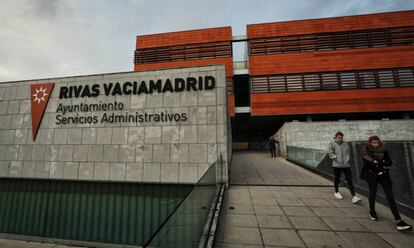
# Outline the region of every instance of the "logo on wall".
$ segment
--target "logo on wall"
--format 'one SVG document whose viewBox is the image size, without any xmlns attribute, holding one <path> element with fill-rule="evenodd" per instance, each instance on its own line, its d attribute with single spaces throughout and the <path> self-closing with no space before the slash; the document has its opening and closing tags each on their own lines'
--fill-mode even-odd
<svg viewBox="0 0 414 248">
<path fill-rule="evenodd" d="M 53 89 L 54 85 L 54 83 L 50 83 L 46 84 L 35 84 L 31 85 L 31 92 L 30 97 L 31 95 L 32 129 L 32 134 L 33 140 L 35 140 L 37 133 L 43 117 L 45 110 Z"/>
</svg>

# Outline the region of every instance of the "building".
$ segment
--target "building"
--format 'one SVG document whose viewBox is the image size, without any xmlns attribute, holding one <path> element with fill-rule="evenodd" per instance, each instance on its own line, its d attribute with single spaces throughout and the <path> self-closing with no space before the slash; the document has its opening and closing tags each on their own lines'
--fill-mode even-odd
<svg viewBox="0 0 414 248">
<path fill-rule="evenodd" d="M 129 72 L 0 83 L 0 237 L 35 240 L 45 240 L 62 243 L 105 247 L 106 243 L 149 247 L 175 245 L 198 246 L 201 233 L 206 230 L 207 217 L 218 211 L 213 201 L 223 194 L 228 175 L 232 149 L 261 149 L 270 135 L 277 134 L 288 158 L 299 163 L 313 158 L 311 166 L 316 168 L 323 162 L 324 150 L 317 156 L 310 151 L 317 139 L 320 150 L 329 135 L 302 142 L 285 141 L 288 133 L 300 140 L 299 128 L 309 137 L 319 135 L 314 131 L 322 126 L 314 121 L 328 121 L 331 128 L 345 120 L 351 137 L 359 137 L 355 130 L 374 121 L 397 120 L 387 123 L 387 130 L 409 129 L 410 135 L 396 132 L 384 137 L 396 140 L 413 140 L 412 121 L 399 119 L 411 119 L 414 113 L 414 11 L 248 25 L 246 36 L 233 36 L 231 27 L 225 27 L 137 36 L 133 71 Z M 234 42 L 245 42 L 248 49 L 247 61 L 233 61 L 233 46 Z M 413 192 L 405 194 L 407 204 L 412 204 Z M 347 121 L 358 120 L 358 125 Z"/>
<path fill-rule="evenodd" d="M 404 118 L 412 118 L 414 107 L 414 78 L 413 74 L 414 62 L 414 11 L 398 12 L 306 20 L 291 21 L 248 25 L 246 37 L 232 37 L 231 28 L 227 27 L 139 36 L 137 38 L 135 56 L 135 71 L 142 71 L 165 68 L 176 68 L 189 66 L 222 63 L 226 65 L 229 111 L 232 121 L 233 147 L 242 147 L 259 148 L 264 139 L 276 131 L 284 122 L 294 120 L 305 121 L 316 120 Z M 248 58 L 245 64 L 232 61 L 232 45 L 236 42 L 247 42 Z"/>
</svg>

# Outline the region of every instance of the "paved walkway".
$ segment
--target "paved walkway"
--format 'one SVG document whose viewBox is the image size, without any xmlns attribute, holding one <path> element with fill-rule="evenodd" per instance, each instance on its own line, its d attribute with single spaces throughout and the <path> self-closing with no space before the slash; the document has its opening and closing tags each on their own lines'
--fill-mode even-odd
<svg viewBox="0 0 414 248">
<path fill-rule="evenodd" d="M 218 241 L 216 247 L 253 247 L 353 247 L 376 248 L 389 247 L 410 248 L 414 247 L 414 231 L 401 233 L 396 230 L 389 208 L 377 203 L 377 211 L 380 218 L 378 222 L 371 221 L 368 217 L 368 202 L 365 196 L 360 204 L 352 204 L 349 191 L 345 188 L 339 189 L 345 198 L 339 201 L 333 197 L 332 183 L 302 168 L 281 159 L 272 159 L 266 153 L 246 153 L 235 153 L 232 168 L 233 182 L 240 184 L 247 184 L 254 181 L 256 185 L 271 182 L 269 178 L 274 178 L 279 186 L 253 186 L 247 185 L 231 186 L 227 192 L 218 234 Z M 404 216 L 402 217 L 408 222 L 414 225 L 414 220 Z"/>
<path fill-rule="evenodd" d="M 241 152 L 234 153 L 231 168 L 231 180 L 230 184 L 235 185 L 284 185 L 297 185 L 314 186 L 333 185 L 330 181 L 285 160 L 281 158 L 271 158 L 269 153 L 249 151 Z"/>
</svg>

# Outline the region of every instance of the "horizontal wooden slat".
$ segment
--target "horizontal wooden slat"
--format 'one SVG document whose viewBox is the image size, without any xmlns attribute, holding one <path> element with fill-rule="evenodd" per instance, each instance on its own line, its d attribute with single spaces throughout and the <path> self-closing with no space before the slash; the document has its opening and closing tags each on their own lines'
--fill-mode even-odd
<svg viewBox="0 0 414 248">
<path fill-rule="evenodd" d="M 314 91 L 327 90 L 350 89 L 385 88 L 394 87 L 414 87 L 414 68 L 395 68 L 391 69 L 370 70 L 358 71 L 350 71 L 328 72 L 315 73 L 293 74 L 278 75 L 252 76 L 250 79 L 252 93 L 272 93 L 298 91 Z"/>
<path fill-rule="evenodd" d="M 319 33 L 303 35 L 296 35 L 276 37 L 257 38 L 249 40 L 249 54 L 251 55 L 278 54 L 300 52 L 337 50 L 347 49 L 380 47 L 393 46 L 414 45 L 414 26 L 407 27 L 399 27 L 384 29 L 374 29 L 358 31 L 350 31 L 326 33 Z"/>
<path fill-rule="evenodd" d="M 222 42 L 217 42 L 203 43 L 182 45 L 150 48 L 138 49 L 135 51 L 134 62 L 136 64 L 142 64 L 177 61 L 190 60 L 213 58 L 223 58 L 232 56 L 232 49 L 231 42 L 227 41 Z"/>
</svg>

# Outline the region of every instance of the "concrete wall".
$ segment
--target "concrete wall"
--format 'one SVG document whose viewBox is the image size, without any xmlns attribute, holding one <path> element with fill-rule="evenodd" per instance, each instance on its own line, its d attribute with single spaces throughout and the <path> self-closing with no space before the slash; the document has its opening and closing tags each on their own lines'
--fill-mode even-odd
<svg viewBox="0 0 414 248">
<path fill-rule="evenodd" d="M 221 153 L 226 163 L 227 157 L 227 113 L 224 66 L 207 66 L 193 68 L 140 72 L 121 73 L 15 82 L 0 84 L 0 177 L 68 179 L 75 180 L 128 181 L 174 183 L 195 183 L 218 158 Z M 86 85 L 132 81 L 158 79 L 195 77 L 212 75 L 216 80 L 216 87 L 211 90 L 158 93 L 135 95 L 107 96 L 102 94 L 97 97 L 58 99 L 60 86 Z M 164 111 L 171 113 L 187 113 L 189 120 L 177 122 L 116 123 L 76 124 L 56 125 L 57 107 L 60 103 L 67 104 L 92 103 L 104 102 L 108 103 L 116 101 L 124 103 L 123 111 L 115 111 L 116 114 L 135 113 L 160 113 Z M 55 83 L 55 85 L 35 141 L 32 141 L 30 84 Z M 92 114 L 79 112 L 65 114 L 72 117 Z M 100 119 L 106 111 L 97 111 L 93 113 Z"/>
<path fill-rule="evenodd" d="M 366 141 L 370 136 L 375 135 L 379 136 L 383 140 L 391 141 L 408 140 L 414 140 L 414 120 L 373 120 L 369 121 L 347 121 L 325 122 L 289 122 L 284 124 L 275 135 L 280 143 L 281 156 L 287 157 L 286 147 L 291 146 L 321 150 L 327 150 L 328 144 L 333 138 L 336 132 L 340 131 L 344 133 L 344 139 L 348 141 Z"/>
</svg>

